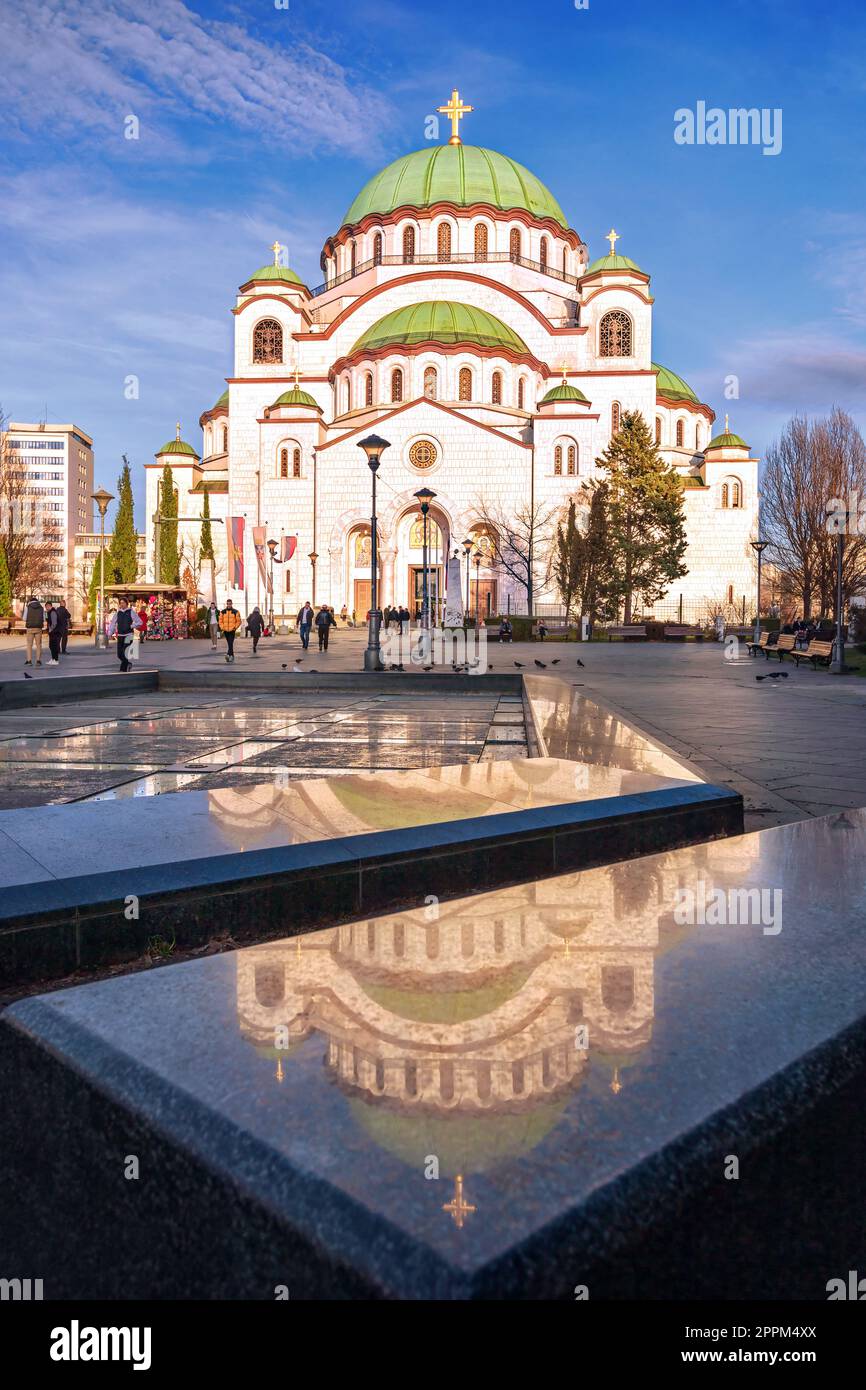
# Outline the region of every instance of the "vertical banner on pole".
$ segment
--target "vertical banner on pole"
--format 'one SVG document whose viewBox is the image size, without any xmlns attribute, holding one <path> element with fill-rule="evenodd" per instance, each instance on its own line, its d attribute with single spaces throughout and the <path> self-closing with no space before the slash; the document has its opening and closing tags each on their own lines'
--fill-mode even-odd
<svg viewBox="0 0 866 1390">
<path fill-rule="evenodd" d="M 257 526 L 252 528 L 253 544 L 260 576 L 267 595 L 273 591 L 268 572 L 265 555 L 266 539 L 266 527 Z"/>
<path fill-rule="evenodd" d="M 239 590 L 244 589 L 244 535 L 245 521 L 243 516 L 226 517 L 226 530 L 228 573 L 229 584 L 232 589 Z"/>
</svg>

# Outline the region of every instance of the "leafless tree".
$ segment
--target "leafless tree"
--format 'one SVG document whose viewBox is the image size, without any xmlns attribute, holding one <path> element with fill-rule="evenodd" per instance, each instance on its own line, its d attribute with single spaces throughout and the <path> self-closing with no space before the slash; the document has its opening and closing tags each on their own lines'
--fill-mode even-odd
<svg viewBox="0 0 866 1390">
<path fill-rule="evenodd" d="M 854 506 L 844 548 L 843 601 L 866 591 L 866 535 L 857 529 L 866 506 L 866 446 L 852 418 L 836 408 L 828 418 L 813 421 L 797 416 L 788 422 L 779 440 L 768 449 L 761 490 L 763 528 L 773 545 L 772 558 L 779 566 L 783 591 L 797 590 L 803 616 L 810 617 L 816 604 L 822 617 L 832 612 L 836 569 L 836 540 L 826 521 L 830 508 Z"/>
<path fill-rule="evenodd" d="M 479 524 L 483 525 L 491 539 L 495 561 L 499 567 L 522 587 L 526 594 L 528 615 L 532 616 L 535 596 L 540 581 L 547 573 L 552 528 L 558 509 L 524 504 L 513 511 L 507 511 L 498 503 L 492 503 L 481 497 L 474 505 Z"/>
</svg>

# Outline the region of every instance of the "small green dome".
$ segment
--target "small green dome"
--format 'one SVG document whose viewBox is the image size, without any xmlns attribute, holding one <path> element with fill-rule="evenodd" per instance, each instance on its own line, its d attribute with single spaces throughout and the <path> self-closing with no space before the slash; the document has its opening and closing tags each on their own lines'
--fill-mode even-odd
<svg viewBox="0 0 866 1390">
<path fill-rule="evenodd" d="M 212 410 L 216 410 L 222 407 L 228 407 L 229 401 L 229 390 L 227 388 L 218 399 L 212 409 Z"/>
<path fill-rule="evenodd" d="M 671 400 L 689 402 L 696 404 L 700 404 L 698 397 L 691 387 L 678 375 L 666 368 L 656 363 L 651 363 L 652 369 L 657 373 L 657 394 Z"/>
<path fill-rule="evenodd" d="M 712 438 L 706 447 L 704 452 L 714 449 L 749 449 L 749 445 L 738 435 L 729 431 L 726 431 Z"/>
<path fill-rule="evenodd" d="M 641 274 L 646 274 L 633 260 L 618 254 L 608 254 L 593 261 L 583 273 L 588 275 L 597 271 L 632 271 Z"/>
<path fill-rule="evenodd" d="M 311 394 L 296 387 L 283 392 L 270 408 L 285 406 L 293 406 L 310 407 L 320 410 L 321 408 Z"/>
<path fill-rule="evenodd" d="M 253 281 L 274 281 L 302 285 L 303 283 L 297 275 L 290 268 L 271 264 L 262 267 L 253 274 L 245 283 L 249 283 Z"/>
<path fill-rule="evenodd" d="M 568 223 L 557 201 L 543 183 L 521 164 L 495 151 L 462 143 L 457 145 L 432 146 L 397 159 L 371 178 L 352 203 L 343 220 L 343 225 L 355 225 L 368 215 L 386 215 L 403 206 L 423 208 L 443 201 L 463 207 L 485 202 L 500 210 L 522 209 L 538 219 L 551 218 L 567 230 Z"/>
<path fill-rule="evenodd" d="M 156 457 L 167 454 L 190 456 L 194 458 L 198 458 L 197 452 L 191 445 L 184 441 L 177 439 L 172 439 L 161 448 L 157 453 Z"/>
<path fill-rule="evenodd" d="M 581 390 L 566 382 L 560 382 L 558 385 L 549 390 L 539 403 L 541 404 L 557 401 L 576 401 L 588 403 L 588 399 Z"/>
<path fill-rule="evenodd" d="M 393 311 L 368 328 L 355 343 L 350 352 L 373 351 L 389 346 L 411 346 L 426 342 L 435 342 L 447 345 L 470 343 L 489 348 L 499 348 L 520 354 L 527 354 L 529 350 L 519 335 L 499 319 L 482 309 L 448 301 L 427 301 Z"/>
</svg>

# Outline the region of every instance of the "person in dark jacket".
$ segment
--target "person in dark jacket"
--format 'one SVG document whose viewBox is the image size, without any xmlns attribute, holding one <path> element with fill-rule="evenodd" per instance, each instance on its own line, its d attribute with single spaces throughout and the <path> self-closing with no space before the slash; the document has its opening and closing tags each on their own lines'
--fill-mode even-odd
<svg viewBox="0 0 866 1390">
<path fill-rule="evenodd" d="M 305 651 L 308 649 L 310 633 L 314 618 L 314 613 L 312 607 L 308 599 L 299 612 L 297 618 L 297 625 L 302 645 Z"/>
<path fill-rule="evenodd" d="M 72 621 L 72 615 L 61 600 L 56 610 L 60 635 L 60 650 L 61 654 L 65 654 L 67 650 L 67 646 L 70 628 Z"/>
<path fill-rule="evenodd" d="M 252 647 L 253 655 L 257 655 L 257 647 L 264 628 L 264 622 L 262 616 L 258 607 L 255 607 L 247 620 L 247 626 L 249 634 L 252 638 Z"/>
<path fill-rule="evenodd" d="M 317 628 L 319 641 L 319 651 L 328 651 L 328 646 L 329 632 L 331 625 L 336 626 L 336 620 L 328 607 L 323 604 L 316 616 L 315 620 L 315 624 Z"/>
<path fill-rule="evenodd" d="M 23 616 L 25 624 L 26 648 L 25 665 L 32 664 L 33 649 L 35 644 L 36 652 L 36 665 L 41 666 L 42 642 L 42 636 L 45 625 L 45 612 L 42 605 L 35 597 L 31 597 L 25 608 Z"/>
<path fill-rule="evenodd" d="M 60 635 L 57 629 L 57 611 L 53 604 L 49 602 L 46 606 L 46 618 L 50 656 L 49 665 L 58 665 L 60 654 Z"/>
<path fill-rule="evenodd" d="M 134 633 L 140 626 L 140 621 L 137 614 L 131 609 L 127 599 L 121 598 L 119 602 L 119 607 L 113 616 L 109 628 L 108 637 L 117 637 L 117 657 L 120 663 L 120 672 L 128 672 L 131 668 L 130 662 L 128 658 L 128 650 L 132 643 Z"/>
</svg>

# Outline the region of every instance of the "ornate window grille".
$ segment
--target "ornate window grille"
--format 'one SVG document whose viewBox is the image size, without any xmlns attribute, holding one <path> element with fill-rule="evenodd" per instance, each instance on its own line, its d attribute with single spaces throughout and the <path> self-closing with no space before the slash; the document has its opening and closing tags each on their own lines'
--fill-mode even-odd
<svg viewBox="0 0 866 1390">
<path fill-rule="evenodd" d="M 408 263 L 413 263 L 415 254 L 415 229 L 409 226 L 404 229 L 403 236 L 403 254 L 404 260 Z"/>
<path fill-rule="evenodd" d="M 371 372 L 367 372 L 365 378 L 365 405 L 370 406 L 373 404 L 373 376 Z"/>
<path fill-rule="evenodd" d="M 444 222 L 439 225 L 437 236 L 437 254 L 440 262 L 446 262 L 450 260 L 451 254 L 451 227 L 449 223 Z"/>
<path fill-rule="evenodd" d="M 557 476 L 561 476 L 562 472 L 563 452 L 561 445 L 556 445 L 554 451 L 554 474 Z"/>
<path fill-rule="evenodd" d="M 512 228 L 509 235 L 509 253 L 514 258 L 520 258 L 522 253 L 522 240 L 520 228 Z"/>
<path fill-rule="evenodd" d="M 493 404 L 501 404 L 502 400 L 502 374 L 498 371 L 493 373 L 492 380 L 492 386 L 491 391 Z"/>
<path fill-rule="evenodd" d="M 611 310 L 602 317 L 599 329 L 599 354 L 603 357 L 627 357 L 632 355 L 632 324 L 628 314 L 621 310 Z"/>
<path fill-rule="evenodd" d="M 392 403 L 400 403 L 403 399 L 403 373 L 401 369 L 396 368 L 392 371 L 391 380 L 391 399 Z"/>
<path fill-rule="evenodd" d="M 540 265 L 544 270 L 547 266 L 548 262 L 548 242 L 547 237 L 542 236 L 540 244 L 539 261 Z"/>
<path fill-rule="evenodd" d="M 376 233 L 373 245 L 373 259 L 375 264 L 379 266 L 382 262 L 383 250 L 383 238 L 381 233 Z"/>
<path fill-rule="evenodd" d="M 253 337 L 253 360 L 257 363 L 278 363 L 283 361 L 283 334 L 281 325 L 275 319 L 263 319 L 255 327 Z"/>
<path fill-rule="evenodd" d="M 676 422 L 676 447 L 683 447 L 684 441 L 684 423 L 681 419 Z"/>
<path fill-rule="evenodd" d="M 424 372 L 424 394 L 426 398 L 434 400 L 438 399 L 438 373 L 436 368 L 432 366 L 428 366 Z"/>
<path fill-rule="evenodd" d="M 621 426 L 621 407 L 620 402 L 616 401 L 612 403 L 611 412 L 611 430 L 612 434 L 617 434 Z"/>
<path fill-rule="evenodd" d="M 656 417 L 655 422 L 655 441 L 657 445 L 660 445 L 662 441 L 662 421 L 660 417 Z"/>
<path fill-rule="evenodd" d="M 568 445 L 567 464 L 567 471 L 569 476 L 575 476 L 577 472 L 577 453 L 575 444 Z"/>
<path fill-rule="evenodd" d="M 486 261 L 488 253 L 488 230 L 486 224 L 480 223 L 476 225 L 474 235 L 476 259 L 480 261 Z"/>
<path fill-rule="evenodd" d="M 283 447 L 280 451 L 279 470 L 279 477 L 282 479 L 287 479 L 289 474 L 288 449 Z"/>
<path fill-rule="evenodd" d="M 293 478 L 301 478 L 301 451 L 299 447 L 296 447 L 293 452 Z"/>
<path fill-rule="evenodd" d="M 467 367 L 460 368 L 458 383 L 458 397 L 459 401 L 471 401 L 472 397 L 472 374 L 471 369 Z"/>
<path fill-rule="evenodd" d="M 524 409 L 525 403 L 525 380 L 521 377 L 518 382 L 517 397 L 517 401 L 518 409 Z"/>
</svg>

